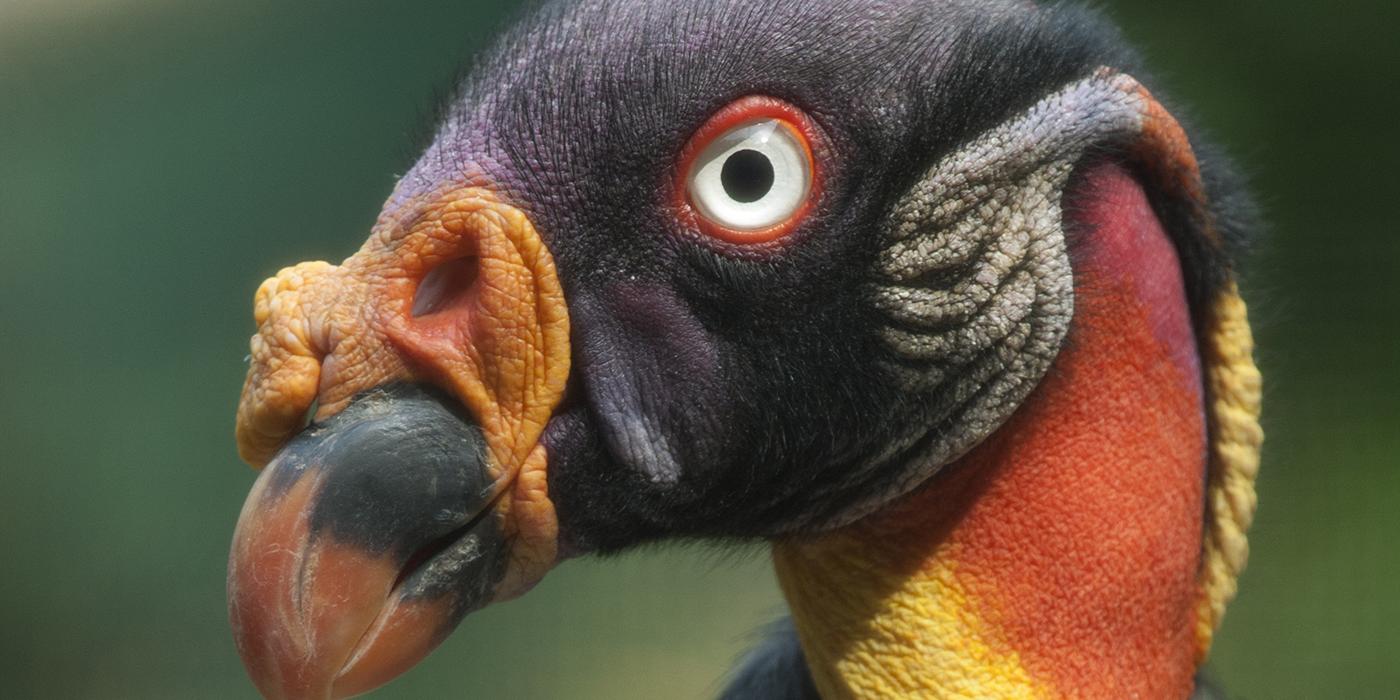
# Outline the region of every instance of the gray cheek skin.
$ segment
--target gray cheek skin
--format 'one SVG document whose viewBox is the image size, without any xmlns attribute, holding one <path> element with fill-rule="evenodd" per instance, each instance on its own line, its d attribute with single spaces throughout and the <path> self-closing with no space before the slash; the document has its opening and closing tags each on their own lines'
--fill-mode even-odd
<svg viewBox="0 0 1400 700">
<path fill-rule="evenodd" d="M 881 335 L 888 355 L 880 361 L 897 386 L 913 397 L 914 411 L 900 422 L 912 428 L 870 463 L 888 468 L 888 458 L 901 462 L 884 488 L 842 515 L 846 522 L 908 491 L 994 432 L 1039 382 L 1053 362 L 1070 327 L 1074 303 L 1074 280 L 1065 238 L 1061 198 L 1073 169 L 1093 146 L 1129 139 L 1141 129 L 1142 102 L 1130 77 L 1100 73 L 1063 88 L 1018 117 L 990 131 L 935 164 L 897 203 L 885 231 L 884 244 L 869 291 L 871 303 L 885 320 Z"/>
</svg>

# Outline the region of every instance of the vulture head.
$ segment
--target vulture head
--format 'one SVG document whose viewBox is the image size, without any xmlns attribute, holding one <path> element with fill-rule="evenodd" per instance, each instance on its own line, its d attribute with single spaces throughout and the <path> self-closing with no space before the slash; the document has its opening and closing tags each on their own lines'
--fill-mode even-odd
<svg viewBox="0 0 1400 700">
<path fill-rule="evenodd" d="M 793 617 L 736 670 L 726 697 L 1187 697 L 1244 561 L 1259 443 L 1259 378 L 1231 261 L 1249 224 L 1247 201 L 1226 167 L 1172 116 L 1110 26 L 1081 8 L 1014 1 L 585 0 L 549 4 L 503 38 L 458 91 L 425 153 L 397 184 L 362 249 L 338 265 L 313 261 L 284 269 L 257 290 L 251 364 L 236 418 L 240 455 L 261 469 L 234 532 L 228 581 L 231 620 L 240 653 L 259 691 L 271 698 L 340 698 L 379 687 L 423 658 L 472 611 L 524 593 L 561 560 L 664 539 L 767 540 Z"/>
</svg>

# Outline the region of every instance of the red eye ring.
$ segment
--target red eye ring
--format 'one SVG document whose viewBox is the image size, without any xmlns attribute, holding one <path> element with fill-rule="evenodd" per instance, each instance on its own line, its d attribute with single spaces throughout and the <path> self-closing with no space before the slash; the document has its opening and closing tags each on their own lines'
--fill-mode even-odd
<svg viewBox="0 0 1400 700">
<path fill-rule="evenodd" d="M 819 156 L 824 150 L 825 142 L 819 128 L 802 110 L 787 102 L 769 96 L 751 95 L 736 99 L 711 116 L 691 137 L 680 153 L 675 177 L 674 190 L 676 209 L 683 224 L 723 243 L 743 245 L 750 245 L 774 242 L 791 234 L 806 217 L 820 196 L 823 179 Z M 803 200 L 786 218 L 776 224 L 754 229 L 741 229 L 725 225 L 706 215 L 693 199 L 690 184 L 697 158 L 717 139 L 740 127 L 763 120 L 775 120 L 800 146 L 808 168 L 809 180 Z"/>
</svg>

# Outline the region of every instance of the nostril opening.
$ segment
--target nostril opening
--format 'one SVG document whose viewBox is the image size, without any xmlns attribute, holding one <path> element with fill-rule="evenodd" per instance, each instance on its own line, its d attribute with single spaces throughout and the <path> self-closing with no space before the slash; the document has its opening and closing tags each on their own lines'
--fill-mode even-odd
<svg viewBox="0 0 1400 700">
<path fill-rule="evenodd" d="M 474 257 L 462 257 L 441 264 L 433 269 L 424 277 L 417 290 L 412 308 L 412 316 L 419 317 L 430 315 L 455 306 L 466 301 L 476 281 L 479 270 L 478 259 Z"/>
</svg>

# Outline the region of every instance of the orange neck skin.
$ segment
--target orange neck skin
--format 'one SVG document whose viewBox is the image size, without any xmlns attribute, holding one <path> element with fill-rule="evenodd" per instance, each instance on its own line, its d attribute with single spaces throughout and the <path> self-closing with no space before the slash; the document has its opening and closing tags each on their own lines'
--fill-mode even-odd
<svg viewBox="0 0 1400 700">
<path fill-rule="evenodd" d="M 873 697 L 883 693 L 930 697 L 1184 698 L 1190 695 L 1198 652 L 1194 626 L 1202 532 L 1206 439 L 1200 369 L 1176 255 L 1138 184 L 1121 168 L 1109 165 L 1088 172 L 1082 182 L 1094 196 L 1074 209 L 1090 228 L 1075 255 L 1076 311 L 1065 349 L 1035 392 L 1000 431 L 916 493 L 863 521 L 813 542 L 781 544 L 774 558 L 817 684 L 826 697 Z"/>
</svg>

